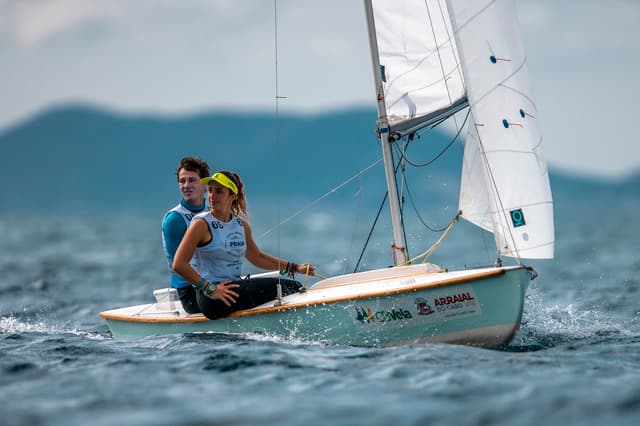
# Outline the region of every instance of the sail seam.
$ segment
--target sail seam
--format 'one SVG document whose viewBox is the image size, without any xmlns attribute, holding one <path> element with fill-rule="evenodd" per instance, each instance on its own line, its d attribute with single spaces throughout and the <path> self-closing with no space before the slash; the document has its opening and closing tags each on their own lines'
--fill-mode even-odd
<svg viewBox="0 0 640 426">
<path fill-rule="evenodd" d="M 504 84 L 505 82 L 509 80 L 521 71 L 525 67 L 526 63 L 526 57 L 515 70 L 507 76 L 501 81 L 496 83 L 496 85 L 488 91 L 477 98 L 475 104 L 480 104 L 483 100 L 485 98 L 494 92 L 500 87 L 511 90 L 522 95 L 524 97 L 531 103 L 535 106 L 535 105 L 529 97 L 523 94 L 519 91 Z"/>
<path fill-rule="evenodd" d="M 497 0 L 493 0 L 484 7 L 479 10 L 462 24 L 458 25 L 456 32 L 458 32 L 466 26 L 472 21 L 476 19 L 477 17 L 483 13 L 494 4 L 495 4 Z"/>
<path fill-rule="evenodd" d="M 535 103 L 532 98 L 525 93 L 513 87 L 509 86 L 503 83 L 509 80 L 516 75 L 523 69 L 526 64 L 526 58 L 517 69 L 509 76 L 500 83 L 499 82 L 497 86 L 503 87 L 514 92 L 518 94 L 524 98 L 537 110 Z"/>
<path fill-rule="evenodd" d="M 531 207 L 535 206 L 548 205 L 553 203 L 552 200 L 545 200 L 547 201 L 542 201 L 538 202 L 523 204 L 518 204 L 518 207 Z M 490 211 L 491 214 L 495 214 L 504 212 L 516 206 L 510 206 L 508 207 L 503 207 L 503 208 Z"/>
<path fill-rule="evenodd" d="M 435 29 L 433 23 L 433 22 L 429 8 L 428 4 L 425 0 L 425 5 L 434 40 L 436 40 L 436 50 L 441 72 L 443 76 L 443 82 L 445 86 L 449 103 L 451 104 L 452 101 L 449 86 L 447 82 L 447 77 L 450 73 L 445 73 L 444 65 L 442 60 L 442 56 L 440 52 L 440 47 L 437 42 L 436 37 Z M 455 68 L 457 70 L 457 63 Z"/>
<path fill-rule="evenodd" d="M 555 245 L 555 239 L 554 239 L 547 242 L 536 245 L 528 246 L 527 248 L 521 249 L 518 250 L 518 253 L 524 253 L 544 247 L 552 246 Z M 513 250 L 508 250 L 511 251 Z"/>
<path fill-rule="evenodd" d="M 430 52 L 418 60 L 411 69 L 409 69 L 389 81 L 385 88 L 385 98 L 387 97 L 387 93 L 393 88 L 395 82 L 418 69 L 423 63 L 433 56 L 437 54 L 441 67 L 442 78 L 433 81 L 420 87 L 414 88 L 405 92 L 407 93 L 412 93 L 433 86 L 437 84 L 444 83 L 450 103 L 451 101 L 451 96 L 447 82 L 448 78 L 458 70 L 459 72 L 459 64 L 456 64 L 451 70 L 446 71 L 442 62 L 439 49 L 448 44 L 455 47 L 455 45 L 452 41 L 455 37 L 447 32 L 447 39 L 440 43 L 438 43 L 434 36 L 434 40 L 436 43 L 434 50 Z M 402 100 L 402 96 L 387 103 L 388 108 L 395 105 Z M 425 7 L 429 21 L 433 30 L 432 20 L 429 9 L 425 1 Z"/>
</svg>

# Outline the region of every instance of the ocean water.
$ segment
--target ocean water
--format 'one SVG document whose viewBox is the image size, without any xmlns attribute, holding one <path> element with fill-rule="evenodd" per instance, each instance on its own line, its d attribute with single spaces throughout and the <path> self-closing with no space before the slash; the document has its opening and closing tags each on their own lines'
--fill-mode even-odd
<svg viewBox="0 0 640 426">
<path fill-rule="evenodd" d="M 640 425 L 640 271 L 638 202 L 619 205 L 614 218 L 604 207 L 557 210 L 557 257 L 553 261 L 533 263 L 539 274 L 528 291 L 522 327 L 509 347 L 497 350 L 440 344 L 430 344 L 390 348 L 345 347 L 251 335 L 192 334 L 143 338 L 135 341 L 114 341 L 98 313 L 109 308 L 151 302 L 153 289 L 167 285 L 167 269 L 160 244 L 159 217 L 105 215 L 88 219 L 80 218 L 0 216 L 0 394 L 0 425 L 151 425 L 340 424 L 413 425 L 436 424 L 475 425 Z M 353 268 L 372 218 L 366 214 L 334 214 L 328 209 L 314 211 L 284 225 L 279 231 L 260 238 L 259 243 L 265 251 L 316 263 L 321 274 L 333 275 Z M 493 260 L 485 236 L 460 223 L 431 260 L 449 268 Z M 372 239 L 363 267 L 377 267 L 389 262 L 388 225 L 383 223 Z M 434 236 L 417 227 L 408 230 L 408 238 L 415 246 L 422 240 L 433 241 Z M 259 236 L 272 225 L 254 218 L 254 233 Z M 462 255 L 468 252 L 483 252 L 478 259 Z"/>
</svg>

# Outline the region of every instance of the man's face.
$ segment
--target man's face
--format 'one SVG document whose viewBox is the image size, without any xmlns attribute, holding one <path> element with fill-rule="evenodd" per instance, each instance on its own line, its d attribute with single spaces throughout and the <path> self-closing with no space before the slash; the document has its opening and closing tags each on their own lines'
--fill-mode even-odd
<svg viewBox="0 0 640 426">
<path fill-rule="evenodd" d="M 188 204 L 195 205 L 201 205 L 204 201 L 204 194 L 206 190 L 206 186 L 200 183 L 200 177 L 197 172 L 180 169 L 178 176 L 178 183 L 180 191 L 182 194 L 184 199 Z"/>
</svg>

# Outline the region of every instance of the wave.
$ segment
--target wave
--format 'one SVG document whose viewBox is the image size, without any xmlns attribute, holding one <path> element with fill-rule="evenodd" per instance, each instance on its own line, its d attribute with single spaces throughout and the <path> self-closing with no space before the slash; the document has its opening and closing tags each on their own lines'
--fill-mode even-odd
<svg viewBox="0 0 640 426">
<path fill-rule="evenodd" d="M 639 327 L 640 321 L 639 317 L 619 321 L 613 318 L 611 314 L 571 303 L 564 305 L 560 304 L 546 305 L 543 299 L 543 294 L 538 288 L 530 288 L 527 295 L 521 328 L 510 345 L 504 349 L 508 351 L 532 351 L 551 348 L 563 345 L 609 343 L 613 340 L 625 341 L 638 339 L 640 335 Z"/>
<path fill-rule="evenodd" d="M 80 336 L 92 339 L 102 340 L 110 337 L 109 333 L 93 332 L 82 330 L 77 327 L 71 329 L 59 324 L 49 324 L 43 321 L 24 321 L 14 316 L 7 316 L 5 317 L 0 317 L 0 334 L 5 334 L 38 333 L 49 335 L 55 335 L 59 334 Z"/>
</svg>

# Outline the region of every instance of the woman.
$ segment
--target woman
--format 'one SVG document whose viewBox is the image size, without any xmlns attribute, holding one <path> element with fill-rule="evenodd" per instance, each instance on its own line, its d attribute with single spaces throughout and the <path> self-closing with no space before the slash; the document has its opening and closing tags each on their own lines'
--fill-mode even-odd
<svg viewBox="0 0 640 426">
<path fill-rule="evenodd" d="M 197 215 L 192 221 L 175 254 L 172 269 L 195 287 L 198 304 L 203 314 L 210 319 L 222 318 L 237 310 L 251 308 L 276 298 L 276 286 L 279 281 L 282 286 L 282 294 L 287 295 L 298 291 L 302 287 L 297 281 L 274 278 L 253 278 L 241 279 L 241 266 L 244 257 L 256 267 L 269 270 L 280 270 L 293 277 L 296 272 L 315 276 L 315 266 L 308 264 L 298 264 L 277 258 L 261 251 L 253 240 L 251 229 L 247 221 L 246 200 L 242 181 L 237 174 L 227 171 L 221 171 L 201 180 L 203 184 L 208 185 L 208 201 L 210 208 L 209 213 Z"/>
</svg>

